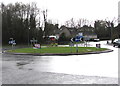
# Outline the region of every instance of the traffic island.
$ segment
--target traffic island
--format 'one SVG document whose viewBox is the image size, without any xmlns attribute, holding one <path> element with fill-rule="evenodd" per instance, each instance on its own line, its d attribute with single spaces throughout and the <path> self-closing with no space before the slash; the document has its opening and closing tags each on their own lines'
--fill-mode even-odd
<svg viewBox="0 0 120 86">
<path fill-rule="evenodd" d="M 77 47 L 79 48 L 73 47 L 45 47 L 43 48 L 36 49 L 32 48 L 25 48 L 10 50 L 9 49 L 6 53 L 10 54 L 19 55 L 30 55 L 45 56 L 54 56 L 52 55 L 60 56 L 75 55 L 81 55 L 90 54 L 94 54 L 105 53 L 114 51 L 106 48 L 102 48 L 90 47 Z"/>
</svg>

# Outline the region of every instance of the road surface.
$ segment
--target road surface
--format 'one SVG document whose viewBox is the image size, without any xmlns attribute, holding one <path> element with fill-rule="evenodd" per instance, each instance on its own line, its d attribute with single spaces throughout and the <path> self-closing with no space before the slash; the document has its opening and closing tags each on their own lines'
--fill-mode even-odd
<svg viewBox="0 0 120 86">
<path fill-rule="evenodd" d="M 3 54 L 2 59 L 2 83 L 5 84 L 118 84 L 118 48 L 113 47 L 113 46 L 105 44 L 108 42 L 104 41 L 100 41 L 102 42 L 92 42 L 88 43 L 88 46 L 96 46 L 96 43 L 100 43 L 102 48 L 108 48 L 114 50 L 113 52 L 97 54 L 81 55 L 63 56 L 40 56 L 18 55 L 13 55 Z M 84 45 L 80 45 L 78 46 L 82 46 Z"/>
</svg>

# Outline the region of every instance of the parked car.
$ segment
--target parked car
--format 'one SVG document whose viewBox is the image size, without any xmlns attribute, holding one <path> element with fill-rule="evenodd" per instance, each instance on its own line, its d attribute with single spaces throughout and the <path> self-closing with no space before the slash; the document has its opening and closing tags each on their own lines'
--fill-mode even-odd
<svg viewBox="0 0 120 86">
<path fill-rule="evenodd" d="M 119 41 L 120 39 L 115 39 L 113 42 Z"/>
<path fill-rule="evenodd" d="M 94 39 L 93 41 L 97 42 L 101 40 L 99 39 Z"/>
<path fill-rule="evenodd" d="M 113 47 L 118 46 L 120 49 L 120 39 L 115 39 L 113 42 Z"/>
<path fill-rule="evenodd" d="M 101 40 L 97 38 L 95 38 L 95 39 L 91 38 L 89 41 L 97 42 Z"/>
</svg>

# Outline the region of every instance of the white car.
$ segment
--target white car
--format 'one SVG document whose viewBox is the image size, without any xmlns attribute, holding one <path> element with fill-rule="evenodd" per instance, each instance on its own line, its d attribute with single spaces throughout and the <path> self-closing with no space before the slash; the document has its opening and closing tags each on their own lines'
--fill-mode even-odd
<svg viewBox="0 0 120 86">
<path fill-rule="evenodd" d="M 120 39 L 115 39 L 113 42 L 113 47 L 118 46 L 120 49 Z"/>
<path fill-rule="evenodd" d="M 116 39 L 112 42 L 120 41 L 120 39 Z"/>
<path fill-rule="evenodd" d="M 94 39 L 94 41 L 100 41 L 100 39 Z"/>
</svg>

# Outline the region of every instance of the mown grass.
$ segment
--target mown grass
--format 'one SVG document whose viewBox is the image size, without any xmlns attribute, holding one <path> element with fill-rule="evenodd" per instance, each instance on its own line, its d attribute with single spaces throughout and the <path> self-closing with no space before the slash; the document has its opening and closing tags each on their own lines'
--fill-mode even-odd
<svg viewBox="0 0 120 86">
<path fill-rule="evenodd" d="M 20 53 L 43 53 L 41 54 L 46 53 L 64 53 L 62 54 L 67 53 L 76 53 L 76 47 L 47 47 L 39 49 L 27 48 L 16 49 L 14 50 L 10 50 L 7 52 Z M 91 52 L 97 51 L 101 51 L 108 50 L 106 48 L 102 48 L 90 47 L 78 47 L 78 53 Z"/>
</svg>

